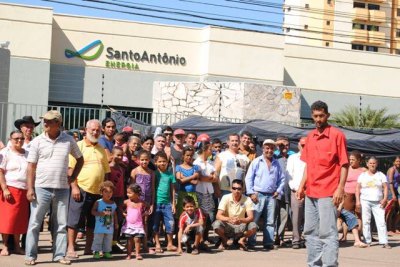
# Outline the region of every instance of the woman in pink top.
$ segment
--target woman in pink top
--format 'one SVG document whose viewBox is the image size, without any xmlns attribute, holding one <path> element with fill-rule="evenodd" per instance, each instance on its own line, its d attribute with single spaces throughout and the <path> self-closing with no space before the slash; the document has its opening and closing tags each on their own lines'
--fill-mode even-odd
<svg viewBox="0 0 400 267">
<path fill-rule="evenodd" d="M 347 180 L 345 186 L 345 197 L 344 204 L 343 208 L 347 210 L 356 214 L 358 218 L 361 218 L 359 211 L 356 211 L 355 208 L 356 201 L 355 196 L 355 192 L 357 184 L 357 180 L 360 174 L 366 171 L 366 168 L 362 167 L 361 166 L 362 154 L 358 151 L 352 151 L 349 156 L 350 168 L 349 168 Z"/>
<path fill-rule="evenodd" d="M 361 231 L 362 224 L 361 219 L 361 215 L 360 210 L 356 210 L 356 199 L 355 194 L 357 185 L 357 181 L 360 174 L 366 171 L 367 169 L 361 166 L 362 156 L 359 151 L 352 151 L 349 156 L 349 160 L 350 166 L 345 186 L 345 194 L 344 198 L 343 209 L 355 214 L 358 220 L 358 230 Z M 341 241 L 347 241 L 347 228 L 343 222 L 339 219 L 339 227 L 341 223 L 343 226 L 343 235 Z"/>
</svg>

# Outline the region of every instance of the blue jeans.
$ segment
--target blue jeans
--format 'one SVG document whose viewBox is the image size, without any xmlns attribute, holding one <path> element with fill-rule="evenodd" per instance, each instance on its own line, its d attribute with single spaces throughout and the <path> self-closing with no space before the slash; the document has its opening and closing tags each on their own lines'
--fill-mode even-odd
<svg viewBox="0 0 400 267">
<path fill-rule="evenodd" d="M 337 219 L 337 210 L 332 201 L 332 197 L 320 198 L 319 199 L 306 197 L 305 202 L 305 218 L 304 233 L 306 241 L 307 251 L 308 254 L 307 263 L 309 267 L 320 266 L 329 267 L 338 266 L 338 251 L 339 247 L 337 225 L 336 223 Z"/>
<path fill-rule="evenodd" d="M 276 199 L 272 197 L 272 194 L 266 194 L 258 193 L 258 203 L 254 207 L 254 221 L 256 224 L 262 215 L 264 219 L 263 234 L 263 246 L 273 245 L 273 240 L 275 227 L 274 220 L 276 201 Z M 249 245 L 254 246 L 256 243 L 256 235 L 252 235 L 254 236 L 249 237 Z"/>
<path fill-rule="evenodd" d="M 172 212 L 172 205 L 170 204 L 156 204 L 156 208 L 154 214 L 154 219 L 153 230 L 155 233 L 159 233 L 160 223 L 163 218 L 163 220 L 165 225 L 165 229 L 167 234 L 172 234 L 174 231 L 174 218 Z"/>
<path fill-rule="evenodd" d="M 31 204 L 31 212 L 28 229 L 26 240 L 26 260 L 36 260 L 38 252 L 38 245 L 40 229 L 44 219 L 45 215 L 49 210 L 52 205 L 51 223 L 52 225 L 53 247 L 53 261 L 57 261 L 65 257 L 67 245 L 67 220 L 69 196 L 69 189 L 61 189 L 45 188 L 35 187 L 36 199 Z"/>
</svg>

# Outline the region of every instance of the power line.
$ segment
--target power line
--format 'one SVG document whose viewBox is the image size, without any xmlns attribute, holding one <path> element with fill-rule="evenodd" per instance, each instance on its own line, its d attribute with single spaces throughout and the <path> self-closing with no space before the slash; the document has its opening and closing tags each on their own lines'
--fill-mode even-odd
<svg viewBox="0 0 400 267">
<path fill-rule="evenodd" d="M 49 0 L 42 0 L 48 2 L 52 2 L 62 4 L 79 7 L 89 8 L 94 9 L 113 12 L 122 13 L 133 15 L 163 19 L 197 24 L 206 25 L 206 23 L 193 20 L 182 19 L 165 17 L 166 16 L 160 16 L 131 12 L 99 7 L 70 3 L 61 1 Z M 350 44 L 352 43 L 342 41 L 326 39 L 309 37 L 286 34 L 284 35 L 286 36 L 300 38 L 305 39 L 325 41 L 336 43 Z M 251 30 L 244 28 L 233 27 L 229 27 L 217 24 L 211 24 L 209 25 L 230 29 L 237 30 L 241 30 L 253 32 L 267 33 L 279 35 L 283 35 L 269 32 L 257 30 Z M 299 31 L 315 33 L 321 33 L 323 32 L 305 30 L 301 29 L 292 29 Z M 325 33 L 328 34 L 334 34 L 332 33 Z M 379 47 L 382 48 L 387 48 L 385 47 Z M 278 26 L 273 26 L 276 27 Z M 380 46 L 375 46 L 378 47 Z"/>
<path fill-rule="evenodd" d="M 247 24 L 253 26 L 268 27 L 281 29 L 281 27 L 269 24 L 262 23 L 248 22 L 239 20 L 227 19 L 223 19 L 203 16 L 181 12 L 173 11 L 169 11 L 151 8 L 137 7 L 139 6 L 106 2 L 101 0 L 82 0 L 88 2 L 92 2 L 106 4 L 121 7 L 140 10 L 156 12 L 163 13 L 178 15 L 182 15 L 197 18 L 211 20 L 226 22 L 233 23 L 243 24 Z M 317 33 L 329 35 L 333 35 L 346 38 L 347 37 L 352 38 L 354 34 L 348 35 L 336 32 L 322 31 L 319 32 L 311 29 L 306 32 L 313 33 Z M 375 37 L 377 38 L 372 38 L 377 41 L 382 40 L 387 40 L 384 38 Z M 295 30 L 299 30 L 299 28 L 292 28 Z"/>
<path fill-rule="evenodd" d="M 231 6 L 216 4 L 206 2 L 190 0 L 179 0 L 179 1 L 209 6 L 221 7 L 230 9 L 241 10 L 256 12 L 260 13 L 277 14 L 285 16 L 306 18 L 320 21 L 324 22 L 327 20 L 320 17 L 315 17 L 308 15 L 303 15 L 307 12 L 301 12 L 302 14 L 295 14 L 288 12 L 275 12 L 273 11 L 256 9 L 239 7 L 235 6 Z M 352 25 L 354 23 L 353 21 L 345 20 L 340 20 L 335 17 L 337 16 L 333 16 L 334 18 L 333 22 L 338 22 Z M 384 28 L 391 29 L 391 27 L 383 25 L 379 25 L 380 28 Z M 351 33 L 351 31 L 343 31 L 341 32 L 346 32 Z M 295 25 L 298 26 L 304 26 L 302 25 Z M 321 28 L 319 29 L 323 29 L 325 28 Z M 317 28 L 319 27 L 314 27 Z"/>
</svg>

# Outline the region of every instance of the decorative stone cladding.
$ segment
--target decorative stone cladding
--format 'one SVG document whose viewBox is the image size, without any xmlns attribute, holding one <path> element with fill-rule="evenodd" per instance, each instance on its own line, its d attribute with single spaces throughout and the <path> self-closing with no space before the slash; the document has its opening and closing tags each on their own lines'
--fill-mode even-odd
<svg viewBox="0 0 400 267">
<path fill-rule="evenodd" d="M 259 119 L 297 124 L 300 123 L 301 92 L 299 88 L 264 84 L 232 82 L 205 82 L 201 83 L 183 82 L 155 82 L 153 86 L 153 113 L 196 115 L 218 118 L 222 117 L 243 120 L 248 120 Z"/>
</svg>

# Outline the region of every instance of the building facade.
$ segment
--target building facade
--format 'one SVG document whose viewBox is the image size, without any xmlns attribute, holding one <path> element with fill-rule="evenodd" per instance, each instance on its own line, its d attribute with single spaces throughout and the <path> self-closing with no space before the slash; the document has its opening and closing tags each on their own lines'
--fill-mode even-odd
<svg viewBox="0 0 400 267">
<path fill-rule="evenodd" d="M 92 108 L 109 107 L 126 110 L 138 110 L 152 112 L 154 108 L 154 83 L 165 82 L 187 82 L 194 83 L 211 82 L 256 84 L 299 88 L 301 93 L 300 119 L 310 119 L 310 105 L 316 100 L 325 100 L 329 105 L 333 114 L 348 105 L 376 108 L 388 107 L 388 113 L 400 113 L 399 99 L 400 93 L 396 85 L 400 83 L 400 57 L 390 51 L 390 42 L 384 44 L 387 50 L 373 53 L 351 49 L 352 45 L 360 44 L 369 39 L 369 31 L 364 29 L 368 37 L 362 42 L 356 42 L 346 34 L 346 41 L 335 42 L 340 36 L 331 33 L 336 31 L 338 27 L 333 11 L 337 12 L 339 5 L 349 1 L 308 1 L 310 10 L 318 2 L 317 10 L 332 10 L 312 15 L 319 19 L 308 22 L 309 18 L 298 15 L 289 17 L 288 12 L 304 12 L 304 9 L 289 8 L 291 2 L 301 5 L 304 1 L 293 1 L 285 0 L 285 25 L 307 25 L 308 29 L 323 28 L 324 38 L 316 32 L 306 38 L 298 38 L 293 30 L 280 34 L 264 33 L 214 27 L 193 28 L 59 14 L 54 14 L 52 9 L 39 7 L 8 4 L 0 4 L 0 41 L 10 41 L 8 49 L 0 48 L 0 102 L 4 104 L 28 105 L 24 108 L 13 108 L 0 118 L 7 121 L 7 131 L 12 128 L 13 119 L 33 112 L 31 107 L 38 107 L 36 119 L 47 106 L 72 106 L 82 108 Z M 349 21 L 346 31 L 353 32 L 353 17 L 346 17 Z M 356 7 L 346 13 L 353 12 L 362 8 Z M 297 31 L 301 34 L 309 34 L 309 31 Z M 385 32 L 386 39 L 392 33 Z M 332 21 L 329 26 L 325 21 Z"/>
<path fill-rule="evenodd" d="M 400 18 L 400 12 L 398 0 L 286 0 L 284 6 L 284 30 L 286 34 L 285 42 L 291 43 L 311 45 L 336 48 L 341 49 L 347 49 L 395 54 L 400 54 L 400 26 L 398 22 Z"/>
</svg>

